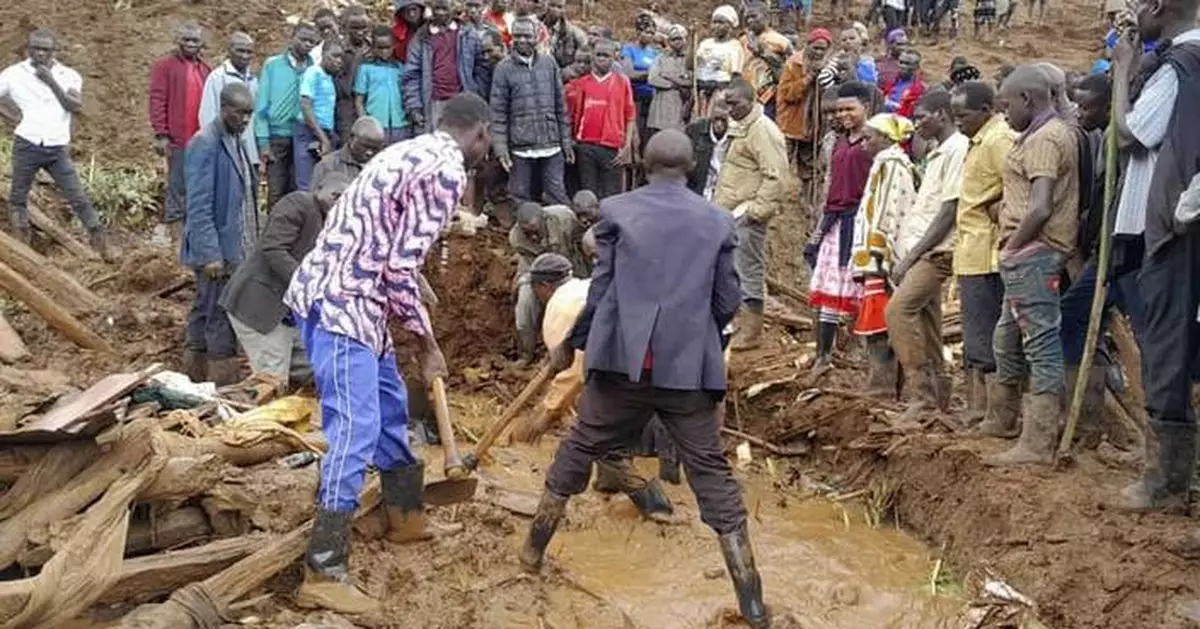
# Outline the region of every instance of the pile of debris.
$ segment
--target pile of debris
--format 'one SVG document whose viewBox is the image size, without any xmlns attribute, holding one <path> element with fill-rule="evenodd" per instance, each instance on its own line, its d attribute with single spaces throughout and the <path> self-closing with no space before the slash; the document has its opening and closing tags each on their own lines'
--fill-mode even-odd
<svg viewBox="0 0 1200 629">
<path fill-rule="evenodd" d="M 304 550 L 317 480 L 315 466 L 308 466 L 325 447 L 319 432 L 308 431 L 318 407 L 310 397 L 279 397 L 276 383 L 256 379 L 218 391 L 210 385 L 197 385 L 156 365 L 140 372 L 109 375 L 80 393 L 48 401 L 44 410 L 24 418 L 15 429 L 0 431 L 0 529 L 0 564 L 8 580 L 0 581 L 0 628 L 55 626 L 102 602 L 140 604 L 169 597 L 162 603 L 140 607 L 123 619 L 123 627 L 218 627 L 230 605 L 294 562 Z M 361 503 L 367 512 L 378 503 L 378 487 L 369 484 Z"/>
</svg>

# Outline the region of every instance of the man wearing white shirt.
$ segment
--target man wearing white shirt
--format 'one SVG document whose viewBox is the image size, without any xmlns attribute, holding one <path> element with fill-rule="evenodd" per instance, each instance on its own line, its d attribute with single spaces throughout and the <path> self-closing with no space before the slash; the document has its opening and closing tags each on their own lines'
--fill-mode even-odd
<svg viewBox="0 0 1200 629">
<path fill-rule="evenodd" d="M 255 41 L 247 34 L 239 31 L 232 34 L 228 41 L 228 59 L 208 75 L 205 83 L 198 116 L 199 128 L 203 129 L 218 118 L 220 107 L 220 95 L 225 86 L 231 83 L 241 83 L 247 85 L 253 97 L 257 95 L 258 82 L 250 67 L 254 52 Z M 241 141 L 253 165 L 258 166 L 260 159 L 252 125 L 248 125 L 242 135 Z"/>
<path fill-rule="evenodd" d="M 81 91 L 82 81 L 80 73 L 54 60 L 57 44 L 55 35 L 50 30 L 38 29 L 28 37 L 28 60 L 10 66 L 0 73 L 0 98 L 8 97 L 22 114 L 15 130 L 12 158 L 12 182 L 9 201 L 10 222 L 17 237 L 28 244 L 31 236 L 26 199 L 39 170 L 47 170 L 89 233 L 91 246 L 107 261 L 111 261 L 111 256 L 99 218 L 87 196 L 67 149 L 70 139 L 73 114 L 82 111 Z"/>
</svg>

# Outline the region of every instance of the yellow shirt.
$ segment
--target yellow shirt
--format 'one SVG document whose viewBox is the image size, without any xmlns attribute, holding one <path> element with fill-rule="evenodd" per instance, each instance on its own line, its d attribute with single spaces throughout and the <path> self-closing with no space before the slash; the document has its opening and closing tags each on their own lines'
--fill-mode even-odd
<svg viewBox="0 0 1200 629">
<path fill-rule="evenodd" d="M 962 186 L 958 202 L 956 225 L 956 243 L 952 268 L 956 275 L 980 275 L 998 272 L 999 258 L 998 254 L 999 224 L 989 216 L 989 208 L 1001 201 L 1003 193 L 1003 175 L 1007 154 L 1014 144 L 1015 134 L 1001 116 L 997 115 L 987 122 L 971 140 L 963 165 Z"/>
</svg>

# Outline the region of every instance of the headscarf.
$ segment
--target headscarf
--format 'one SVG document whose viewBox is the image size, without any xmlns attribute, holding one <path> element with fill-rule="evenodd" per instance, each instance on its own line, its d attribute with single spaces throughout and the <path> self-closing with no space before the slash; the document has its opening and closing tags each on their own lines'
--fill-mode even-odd
<svg viewBox="0 0 1200 629">
<path fill-rule="evenodd" d="M 667 39 L 678 37 L 687 39 L 688 34 L 687 30 L 682 24 L 673 24 L 667 28 L 666 33 Z"/>
<path fill-rule="evenodd" d="M 712 14 L 712 19 L 722 19 L 728 22 L 735 28 L 739 26 L 739 18 L 736 9 L 729 5 L 722 5 L 715 9 Z"/>
<path fill-rule="evenodd" d="M 980 80 L 981 76 L 979 69 L 971 65 L 965 65 L 957 68 L 951 71 L 950 76 L 951 82 L 957 85 L 970 81 Z"/>
<path fill-rule="evenodd" d="M 565 257 L 556 253 L 543 253 L 533 260 L 529 268 L 530 282 L 535 283 L 558 283 L 568 278 L 573 270 L 572 263 Z"/>
<path fill-rule="evenodd" d="M 852 28 L 856 30 L 859 34 L 861 39 L 865 42 L 869 41 L 869 29 L 861 22 L 857 21 L 852 23 Z"/>
<path fill-rule="evenodd" d="M 882 134 L 895 143 L 900 143 L 910 138 L 915 130 L 913 123 L 907 118 L 891 113 L 881 113 L 872 117 L 867 121 L 866 126 Z"/>
<path fill-rule="evenodd" d="M 828 44 L 832 45 L 833 41 L 832 33 L 827 29 L 823 28 L 815 28 L 810 31 L 807 38 L 807 42 L 810 44 L 820 41 L 824 41 Z"/>
<path fill-rule="evenodd" d="M 889 46 L 908 41 L 907 32 L 902 28 L 897 28 L 887 33 L 885 40 L 887 45 Z"/>
</svg>

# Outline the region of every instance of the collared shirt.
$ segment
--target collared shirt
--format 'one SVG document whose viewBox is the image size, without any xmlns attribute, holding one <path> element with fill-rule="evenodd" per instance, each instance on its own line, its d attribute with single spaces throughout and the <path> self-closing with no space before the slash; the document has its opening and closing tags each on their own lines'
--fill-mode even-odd
<svg viewBox="0 0 1200 629">
<path fill-rule="evenodd" d="M 336 103 L 336 88 L 333 78 L 319 65 L 315 65 L 306 69 L 300 82 L 298 95 L 302 98 L 309 98 L 311 102 L 313 115 L 317 123 L 322 129 L 331 130 L 334 124 L 334 114 Z M 298 122 L 305 123 L 301 109 L 297 118 Z"/>
<path fill-rule="evenodd" d="M 1000 213 L 1000 234 L 1002 239 L 1014 233 L 1032 209 L 1032 188 L 1034 180 L 1042 178 L 1053 179 L 1052 211 L 1037 237 L 1037 241 L 1067 255 L 1073 252 L 1077 238 L 1079 204 L 1078 143 L 1075 131 L 1055 114 L 1043 123 L 1020 137 L 1009 152 L 1005 163 L 1003 179 L 1003 203 Z"/>
<path fill-rule="evenodd" d="M 997 115 L 987 122 L 970 140 L 970 146 L 964 159 L 962 184 L 956 216 L 956 243 L 953 264 L 954 273 L 961 276 L 980 275 L 998 272 L 999 225 L 989 214 L 989 208 L 1001 200 L 1003 193 L 1003 175 L 1006 156 L 1013 145 L 1015 135 L 1002 116 Z"/>
<path fill-rule="evenodd" d="M 895 252 L 897 260 L 903 260 L 929 229 L 944 203 L 958 200 L 962 186 L 963 165 L 971 141 L 964 135 L 956 131 L 929 154 L 915 203 L 910 208 L 901 208 L 897 222 L 899 226 L 895 239 Z M 932 248 L 929 252 L 944 252 L 953 250 L 953 231 Z"/>
<path fill-rule="evenodd" d="M 404 69 L 403 65 L 390 59 L 386 61 L 368 60 L 358 67 L 354 84 L 354 93 L 363 96 L 365 113 L 378 121 L 384 129 L 400 129 L 408 126 L 400 87 Z"/>
<path fill-rule="evenodd" d="M 252 97 L 256 97 L 258 88 L 258 79 L 248 70 L 244 73 L 239 72 L 230 61 L 226 61 L 207 76 L 199 109 L 198 120 L 201 129 L 206 127 L 217 119 L 220 109 L 220 94 L 226 85 L 233 83 L 245 84 L 251 93 Z M 257 166 L 259 162 L 259 153 L 257 149 L 254 134 L 253 125 L 247 125 L 242 137 L 243 144 L 253 164 Z"/>
<path fill-rule="evenodd" d="M 421 302 L 417 274 L 428 252 L 449 223 L 464 192 L 467 179 L 463 154 L 456 141 L 447 133 L 440 131 L 390 146 L 372 160 L 331 209 L 313 250 L 306 256 L 293 277 L 283 301 L 300 317 L 318 316 L 321 327 L 367 345 L 380 356 L 392 351 L 392 340 L 387 327 L 389 314 L 394 314 L 405 328 L 422 337 L 433 332 L 429 317 Z"/>
<path fill-rule="evenodd" d="M 259 88 L 256 100 L 254 122 L 254 131 L 259 149 L 266 148 L 271 137 L 291 137 L 295 123 L 300 114 L 299 105 L 299 86 L 303 75 L 308 68 L 313 66 L 311 55 L 302 61 L 296 59 L 289 50 L 268 58 L 260 71 Z"/>
<path fill-rule="evenodd" d="M 37 77 L 32 61 L 27 60 L 10 66 L 0 73 L 0 98 L 8 96 L 21 112 L 21 120 L 15 130 L 15 134 L 33 144 L 50 147 L 69 145 L 73 115 L 63 107 L 49 85 Z M 63 92 L 82 91 L 82 78 L 78 72 L 56 61 L 50 68 L 51 74 Z"/>
<path fill-rule="evenodd" d="M 1172 64 L 1164 63 L 1147 80 L 1138 98 L 1126 116 L 1126 123 L 1137 141 L 1145 149 L 1131 152 L 1120 194 L 1114 225 L 1114 234 L 1138 235 L 1144 232 L 1148 198 L 1160 148 L 1169 128 L 1179 90 L 1179 77 Z M 1181 34 L 1172 40 L 1172 45 L 1200 41 L 1200 29 L 1192 29 Z"/>
<path fill-rule="evenodd" d="M 702 41 L 696 51 L 696 77 L 698 81 L 704 82 L 727 83 L 731 80 L 734 74 L 741 73 L 745 62 L 746 52 L 741 42 L 735 37 L 721 42 L 713 38 L 709 38 Z"/>
</svg>

